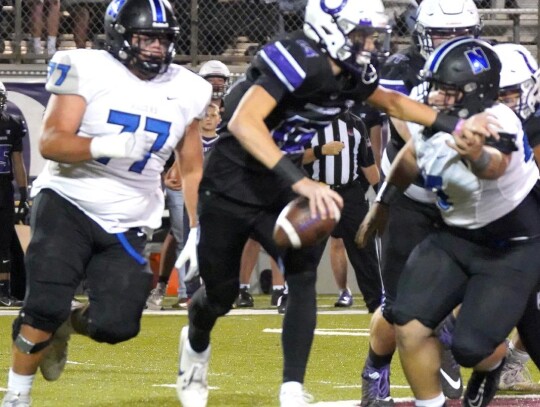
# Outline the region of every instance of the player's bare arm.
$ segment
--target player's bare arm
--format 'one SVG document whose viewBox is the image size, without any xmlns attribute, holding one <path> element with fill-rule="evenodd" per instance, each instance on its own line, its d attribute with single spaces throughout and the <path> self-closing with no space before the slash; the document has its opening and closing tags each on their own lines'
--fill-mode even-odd
<svg viewBox="0 0 540 407">
<path fill-rule="evenodd" d="M 179 164 L 185 203 L 186 210 L 188 214 L 191 228 L 196 227 L 198 222 L 197 215 L 198 190 L 200 181 L 202 177 L 203 153 L 201 138 L 199 132 L 200 120 L 194 120 L 187 129 L 185 135 L 176 148 L 177 160 Z"/>
<path fill-rule="evenodd" d="M 386 112 L 388 115 L 405 121 L 418 123 L 426 127 L 431 127 L 439 123 L 444 116 L 428 106 L 418 102 L 411 98 L 398 92 L 379 86 L 370 96 L 366 101 L 373 106 Z M 498 138 L 497 130 L 499 127 L 495 118 L 488 113 L 479 113 L 463 121 L 457 122 L 453 130 L 449 129 L 438 128 L 438 130 L 442 130 L 458 134 L 465 134 L 469 135 L 477 133 L 486 137 L 490 137 Z M 446 115 L 445 118 L 450 118 Z"/>
<path fill-rule="evenodd" d="M 85 99 L 78 95 L 58 95 L 52 94 L 45 112 L 42 127 L 42 132 L 39 145 L 40 151 L 44 158 L 59 162 L 68 163 L 72 163 L 90 160 L 92 158 L 90 150 L 91 139 L 76 135 L 87 105 Z"/>
<path fill-rule="evenodd" d="M 277 105 L 276 101 L 262 86 L 254 85 L 245 93 L 227 127 L 244 148 L 268 168 L 275 170 L 281 163 L 286 165 L 284 172 L 288 171 L 302 173 L 284 155 L 274 142 L 264 120 Z M 311 212 L 314 218 L 318 212 L 323 219 L 333 216 L 335 204 L 341 209 L 343 203 L 341 197 L 336 193 L 326 186 L 312 180 L 305 176 L 299 177 L 293 184 L 292 188 L 295 192 L 309 199 Z"/>
<path fill-rule="evenodd" d="M 388 216 L 388 208 L 396 194 L 402 193 L 414 180 L 418 175 L 419 170 L 416 161 L 416 154 L 414 149 L 414 145 L 411 138 L 407 143 L 400 151 L 393 162 L 388 176 L 380 190 L 374 203 L 358 229 L 355 240 L 356 244 L 360 247 L 365 247 L 371 236 L 376 232 L 382 235 Z"/>
</svg>

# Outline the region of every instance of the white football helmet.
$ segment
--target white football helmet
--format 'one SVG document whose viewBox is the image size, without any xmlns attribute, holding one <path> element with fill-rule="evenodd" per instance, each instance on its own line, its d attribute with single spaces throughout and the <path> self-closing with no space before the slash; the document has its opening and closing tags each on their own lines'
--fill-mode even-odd
<svg viewBox="0 0 540 407">
<path fill-rule="evenodd" d="M 478 10 L 473 0 L 424 0 L 417 9 L 416 22 L 413 34 L 413 39 L 421 55 L 427 60 L 435 48 L 443 42 L 458 36 L 464 36 L 479 37 L 482 26 Z"/>
<path fill-rule="evenodd" d="M 216 60 L 209 60 L 201 66 L 198 74 L 212 83 L 213 89 L 212 99 L 221 99 L 227 91 L 229 84 L 231 74 L 230 71 L 226 65 L 220 61 Z M 211 78 L 221 78 L 224 80 L 218 83 Z"/>
<path fill-rule="evenodd" d="M 538 101 L 539 93 L 539 79 L 540 73 L 537 62 L 531 54 L 524 46 L 516 44 L 509 43 L 495 45 L 494 48 L 502 63 L 499 94 L 501 102 L 505 103 L 504 96 L 509 92 L 519 92 L 520 97 L 518 103 L 514 103 L 511 107 L 523 120 L 527 119 L 535 112 Z"/>
<path fill-rule="evenodd" d="M 316 41 L 329 56 L 345 68 L 360 73 L 365 73 L 367 68 L 378 51 L 388 52 L 391 28 L 381 0 L 308 0 L 306 8 L 304 30 L 305 35 Z M 374 35 L 376 50 L 364 49 L 364 37 L 372 34 Z M 352 32 L 358 32 L 362 35 L 351 38 Z"/>
</svg>

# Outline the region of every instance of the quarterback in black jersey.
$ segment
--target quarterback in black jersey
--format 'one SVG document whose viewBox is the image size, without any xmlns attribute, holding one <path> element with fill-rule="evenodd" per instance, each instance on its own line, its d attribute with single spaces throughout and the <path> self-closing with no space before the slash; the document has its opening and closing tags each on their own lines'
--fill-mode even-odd
<svg viewBox="0 0 540 407">
<path fill-rule="evenodd" d="M 24 120 L 19 116 L 13 115 L 6 112 L 7 98 L 7 92 L 5 86 L 0 81 L 0 226 L 0 274 L 0 306 L 21 306 L 22 302 L 11 296 L 10 289 L 11 257 L 10 253 L 12 239 L 14 235 L 13 225 L 15 221 L 14 213 L 14 191 L 12 182 L 14 178 L 19 188 L 20 197 L 17 212 L 17 220 L 24 220 L 28 214 L 27 193 L 27 176 L 22 156 L 23 140 L 27 132 Z"/>
<path fill-rule="evenodd" d="M 476 116 L 464 121 L 442 114 L 399 93 L 379 87 L 377 73 L 371 62 L 389 29 L 388 22 L 381 0 L 341 2 L 340 6 L 323 0 L 308 0 L 306 8 L 304 31 L 268 44 L 260 50 L 246 74 L 246 79 L 235 84 L 225 98 L 224 126 L 219 140 L 208 160 L 199 192 L 200 237 L 197 245 L 200 273 L 206 285 L 193 296 L 189 309 L 189 326 L 182 329 L 180 340 L 180 363 L 177 392 L 184 407 L 205 406 L 208 395 L 207 372 L 210 353 L 210 334 L 217 319 L 229 311 L 238 293 L 238 274 L 240 258 L 245 241 L 254 230 L 271 235 L 278 213 L 296 194 L 308 197 L 313 215 L 332 216 L 336 207 L 342 207 L 342 199 L 335 191 L 308 178 L 300 167 L 304 147 L 318 130 L 325 127 L 350 105 L 365 101 L 384 110 L 391 116 L 459 134 L 480 132 L 488 136 L 496 130 L 488 125 L 492 120 L 486 116 Z M 305 247 L 297 250 L 288 250 L 282 254 L 281 262 L 289 287 L 287 310 L 284 318 L 282 339 L 284 358 L 283 381 L 280 394 L 281 406 L 306 406 L 303 382 L 316 322 L 316 269 L 321 251 L 319 247 Z M 189 241 L 184 251 L 194 250 Z"/>
</svg>

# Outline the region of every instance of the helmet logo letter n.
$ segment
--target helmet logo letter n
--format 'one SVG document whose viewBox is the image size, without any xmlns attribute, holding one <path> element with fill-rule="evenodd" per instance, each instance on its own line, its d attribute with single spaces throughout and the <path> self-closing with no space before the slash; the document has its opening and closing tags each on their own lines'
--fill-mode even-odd
<svg viewBox="0 0 540 407">
<path fill-rule="evenodd" d="M 465 55 L 472 69 L 473 74 L 477 75 L 485 71 L 489 71 L 491 69 L 489 61 L 483 50 L 480 48 L 473 48 L 475 49 L 465 51 Z"/>
</svg>

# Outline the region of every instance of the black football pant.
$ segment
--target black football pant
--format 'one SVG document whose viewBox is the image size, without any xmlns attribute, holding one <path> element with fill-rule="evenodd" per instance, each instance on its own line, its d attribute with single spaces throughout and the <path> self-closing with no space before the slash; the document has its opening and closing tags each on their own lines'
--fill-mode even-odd
<svg viewBox="0 0 540 407">
<path fill-rule="evenodd" d="M 365 198 L 365 194 L 360 182 L 356 182 L 349 186 L 335 189 L 342 197 L 344 202 L 344 206 L 341 215 L 340 221 L 332 233 L 332 237 L 343 239 L 347 254 L 354 270 L 358 286 L 364 298 L 368 310 L 371 314 L 380 306 L 382 298 L 382 292 L 381 277 L 375 241 L 375 238 L 371 238 L 365 248 L 358 248 L 355 242 L 356 233 L 360 224 L 369 210 L 369 206 Z"/>
<path fill-rule="evenodd" d="M 287 250 L 280 252 L 271 241 L 274 225 L 281 208 L 265 208 L 250 206 L 231 200 L 203 189 L 199 195 L 199 210 L 200 236 L 198 251 L 200 273 L 205 285 L 195 293 L 189 307 L 189 318 L 190 322 L 189 335 L 190 344 L 194 350 L 200 352 L 207 348 L 210 340 L 210 333 L 218 317 L 225 315 L 231 309 L 239 290 L 239 280 L 240 260 L 245 243 L 250 236 L 254 235 L 264 240 L 263 244 L 271 256 L 279 259 L 289 287 L 289 294 L 286 313 L 283 324 L 284 380 L 303 382 L 307 361 L 311 347 L 316 320 L 316 269 L 323 251 L 322 245 L 295 250 Z"/>
<path fill-rule="evenodd" d="M 14 206 L 13 187 L 11 183 L 8 184 L 0 183 L 0 187 L 2 190 L 0 192 L 0 274 L 6 273 L 10 273 L 11 269 L 11 253 L 10 255 L 12 240 L 15 232 L 14 229 L 14 223 L 15 219 L 14 214 Z"/>
<path fill-rule="evenodd" d="M 85 315 L 87 322 L 84 333 L 99 342 L 115 343 L 127 340 L 137 335 L 140 328 L 140 319 L 151 287 L 152 275 L 147 264 L 142 264 L 126 250 L 128 245 L 136 253 L 143 253 L 147 237 L 137 229 L 131 229 L 123 234 L 124 244 L 120 236 L 108 233 L 79 209 L 52 190 L 44 189 L 35 197 L 31 218 L 32 237 L 26 255 L 27 287 L 24 305 L 19 315 L 18 327 L 22 323 L 47 332 L 53 332 L 70 316 L 71 302 L 80 282 L 85 280 L 88 287 L 89 306 Z"/>
</svg>

